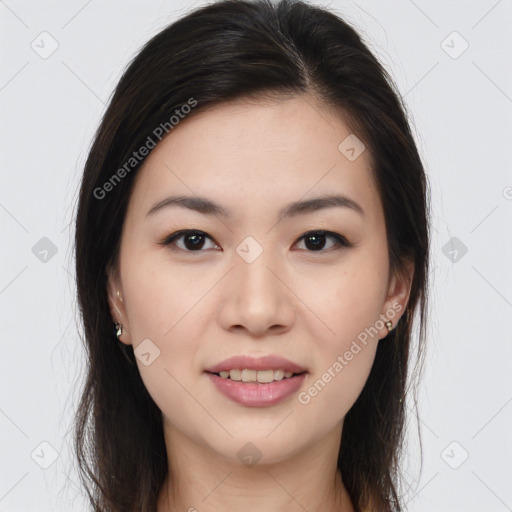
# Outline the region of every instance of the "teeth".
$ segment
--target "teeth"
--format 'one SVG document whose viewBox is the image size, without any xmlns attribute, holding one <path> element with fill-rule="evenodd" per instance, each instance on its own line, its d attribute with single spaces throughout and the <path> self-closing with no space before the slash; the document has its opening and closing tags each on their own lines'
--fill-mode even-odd
<svg viewBox="0 0 512 512">
<path fill-rule="evenodd" d="M 236 381 L 250 382 L 269 383 L 275 381 L 279 381 L 284 378 L 291 378 L 294 372 L 281 370 L 263 370 L 259 371 L 247 369 L 234 369 L 232 370 L 219 372 L 220 377 L 225 379 L 229 378 Z"/>
<path fill-rule="evenodd" d="M 260 371 L 256 372 L 254 371 L 256 380 L 261 383 L 268 383 L 273 382 L 274 378 L 274 371 L 272 370 L 266 370 L 264 371 Z M 247 371 L 249 370 L 243 370 L 245 371 L 243 372 Z"/>
<path fill-rule="evenodd" d="M 230 379 L 238 381 L 242 380 L 241 379 L 241 371 L 239 370 L 230 370 L 229 375 L 230 373 Z"/>
<path fill-rule="evenodd" d="M 286 373 L 282 370 L 275 370 L 274 373 L 274 380 L 281 380 L 284 378 L 285 374 Z M 287 373 L 289 373 L 288 371 Z"/>
</svg>

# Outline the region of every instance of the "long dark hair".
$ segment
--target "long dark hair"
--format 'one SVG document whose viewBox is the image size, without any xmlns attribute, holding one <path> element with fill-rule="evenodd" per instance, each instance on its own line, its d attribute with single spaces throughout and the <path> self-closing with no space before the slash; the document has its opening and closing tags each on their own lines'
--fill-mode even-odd
<svg viewBox="0 0 512 512">
<path fill-rule="evenodd" d="M 127 168 L 126 164 L 159 126 L 169 126 L 169 118 L 192 100 L 197 103 L 190 115 L 217 104 L 240 98 L 262 98 L 266 95 L 313 94 L 340 114 L 369 150 L 374 163 L 372 171 L 384 209 L 391 272 L 404 277 L 406 259 L 414 261 L 414 274 L 407 308 L 398 325 L 379 345 L 371 373 L 358 399 L 345 417 L 338 466 L 356 510 L 403 511 L 400 466 L 410 382 L 414 384 L 414 405 L 423 362 L 426 327 L 429 253 L 429 189 L 424 169 L 411 132 L 406 109 L 394 83 L 354 29 L 335 14 L 300 1 L 284 0 L 279 2 L 227 0 L 201 7 L 171 24 L 147 42 L 126 69 L 115 90 L 92 143 L 85 166 L 78 199 L 75 242 L 77 297 L 84 329 L 83 340 L 87 356 L 87 373 L 74 424 L 74 441 L 82 483 L 96 512 L 132 511 L 153 512 L 168 469 L 161 413 L 141 381 L 132 348 L 124 346 L 115 336 L 107 298 L 107 268 L 117 262 L 122 227 L 135 176 L 145 158 Z M 409 376 L 413 320 L 417 316 L 418 325 L 414 372 Z M 124 165 L 122 179 L 113 180 L 113 174 Z"/>
</svg>

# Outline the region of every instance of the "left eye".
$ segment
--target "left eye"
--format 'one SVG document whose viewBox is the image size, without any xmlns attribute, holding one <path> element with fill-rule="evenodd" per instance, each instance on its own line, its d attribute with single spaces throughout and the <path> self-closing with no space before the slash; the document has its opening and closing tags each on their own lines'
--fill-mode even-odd
<svg viewBox="0 0 512 512">
<path fill-rule="evenodd" d="M 201 231 L 195 230 L 183 230 L 172 234 L 164 239 L 160 244 L 170 246 L 171 250 L 181 250 L 185 252 L 200 252 L 204 247 L 204 239 L 214 240 L 209 235 Z M 351 244 L 342 236 L 336 233 L 322 230 L 317 231 L 310 231 L 301 236 L 298 241 L 304 240 L 307 248 L 311 250 L 307 252 L 324 252 L 326 238 L 331 238 L 335 242 L 330 248 L 338 246 L 338 248 L 343 247 L 351 247 Z M 177 241 L 183 238 L 184 242 L 184 247 L 172 247 L 173 244 L 177 246 Z M 214 243 L 214 248 L 219 246 Z"/>
</svg>

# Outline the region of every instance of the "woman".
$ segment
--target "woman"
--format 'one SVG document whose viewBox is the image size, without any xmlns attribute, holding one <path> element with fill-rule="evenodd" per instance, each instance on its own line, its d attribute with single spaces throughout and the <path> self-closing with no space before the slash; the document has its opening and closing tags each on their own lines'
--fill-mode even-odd
<svg viewBox="0 0 512 512">
<path fill-rule="evenodd" d="M 191 12 L 151 39 L 129 65 L 115 91 L 94 140 L 85 167 L 78 204 L 75 245 L 78 295 L 88 356 L 88 376 L 76 417 L 76 449 L 82 477 L 95 511 L 262 510 L 403 511 L 400 495 L 400 450 L 403 437 L 413 319 L 417 311 L 419 324 L 416 364 L 420 370 L 426 325 L 429 236 L 428 182 L 402 104 L 390 78 L 353 29 L 333 13 L 300 1 L 221 1 Z"/>
</svg>

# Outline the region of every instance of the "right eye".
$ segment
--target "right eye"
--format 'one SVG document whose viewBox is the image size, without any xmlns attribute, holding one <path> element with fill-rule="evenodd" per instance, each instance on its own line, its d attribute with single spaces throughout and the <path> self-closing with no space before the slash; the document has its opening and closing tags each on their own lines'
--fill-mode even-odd
<svg viewBox="0 0 512 512">
<path fill-rule="evenodd" d="M 211 237 L 204 232 L 196 230 L 181 230 L 165 237 L 160 243 L 161 244 L 169 247 L 172 251 L 195 252 L 202 252 L 203 247 L 206 239 L 213 241 Z M 177 247 L 177 241 L 181 240 L 183 238 L 183 247 Z M 214 248 L 219 246 L 214 243 Z"/>
</svg>

